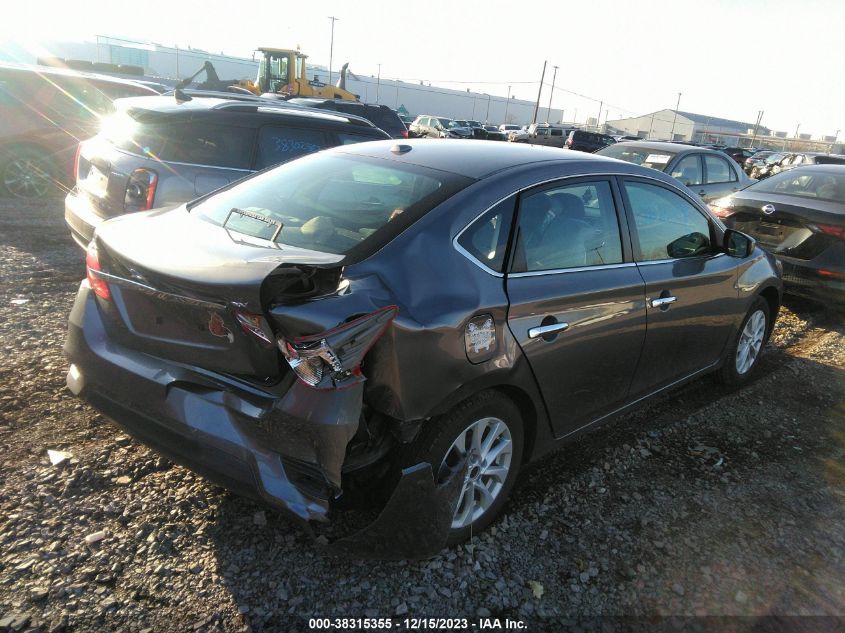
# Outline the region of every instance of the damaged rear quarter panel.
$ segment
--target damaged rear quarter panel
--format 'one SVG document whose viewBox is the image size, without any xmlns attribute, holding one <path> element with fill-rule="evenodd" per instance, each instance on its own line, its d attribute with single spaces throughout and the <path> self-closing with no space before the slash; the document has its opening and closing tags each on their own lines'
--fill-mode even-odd
<svg viewBox="0 0 845 633">
<path fill-rule="evenodd" d="M 513 386 L 527 396 L 536 409 L 538 434 L 548 435 L 547 415 L 533 377 L 507 325 L 508 302 L 503 279 L 482 269 L 452 247 L 452 239 L 479 215 L 520 187 L 525 172 L 522 168 L 509 177 L 498 177 L 495 187 L 482 180 L 439 205 L 372 256 L 344 268 L 343 279 L 349 282 L 344 291 L 296 305 L 281 305 L 270 309 L 271 316 L 287 336 L 306 336 L 333 328 L 345 321 L 391 304 L 399 307 L 397 318 L 368 354 L 362 367 L 365 377 L 363 401 L 377 411 L 402 421 L 422 420 L 441 413 L 476 392 L 488 387 Z M 489 359 L 475 365 L 467 359 L 464 338 L 465 326 L 473 317 L 487 313 L 495 319 L 496 349 Z M 313 391 L 314 398 L 332 396 Z"/>
</svg>

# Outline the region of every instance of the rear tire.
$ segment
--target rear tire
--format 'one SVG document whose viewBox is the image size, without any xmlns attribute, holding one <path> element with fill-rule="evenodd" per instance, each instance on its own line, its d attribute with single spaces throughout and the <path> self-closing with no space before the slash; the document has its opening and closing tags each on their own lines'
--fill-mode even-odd
<svg viewBox="0 0 845 633">
<path fill-rule="evenodd" d="M 735 336 L 723 365 L 718 373 L 718 377 L 721 382 L 731 385 L 740 385 L 746 383 L 752 376 L 759 363 L 760 356 L 768 340 L 772 327 L 770 321 L 770 309 L 768 303 L 759 296 L 754 302 Z"/>
<path fill-rule="evenodd" d="M 523 424 L 518 409 L 513 402 L 501 393 L 492 390 L 482 392 L 459 404 L 449 412 L 428 422 L 412 447 L 410 464 L 430 462 L 437 483 L 444 482 L 462 457 L 461 446 L 467 458 L 467 470 L 447 543 L 450 547 L 462 542 L 486 528 L 500 513 L 515 482 L 521 462 L 524 440 Z"/>
<path fill-rule="evenodd" d="M 51 194 L 57 190 L 56 181 L 57 172 L 54 161 L 45 151 L 30 147 L 17 146 L 4 149 L 0 158 L 0 188 L 3 192 L 15 197 L 30 199 L 41 198 Z"/>
</svg>

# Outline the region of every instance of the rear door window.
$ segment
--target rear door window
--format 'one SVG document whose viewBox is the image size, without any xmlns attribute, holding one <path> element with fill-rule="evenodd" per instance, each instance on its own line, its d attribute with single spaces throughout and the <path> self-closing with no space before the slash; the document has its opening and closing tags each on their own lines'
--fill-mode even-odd
<svg viewBox="0 0 845 633">
<path fill-rule="evenodd" d="M 523 196 L 520 202 L 518 233 L 513 266 L 513 272 L 526 272 L 575 268 L 598 265 L 622 263 L 623 259 L 619 227 L 615 206 L 609 182 L 602 181 L 564 185 Z"/>
<path fill-rule="evenodd" d="M 458 239 L 458 244 L 474 259 L 486 267 L 496 272 L 503 272 L 515 199 L 511 197 L 495 206 L 479 218 L 463 231 Z"/>
<path fill-rule="evenodd" d="M 328 147 L 329 143 L 326 133 L 318 129 L 275 126 L 264 126 L 259 130 L 256 169 L 262 169 L 269 166 L 285 162 L 303 155 L 315 152 Z"/>
</svg>

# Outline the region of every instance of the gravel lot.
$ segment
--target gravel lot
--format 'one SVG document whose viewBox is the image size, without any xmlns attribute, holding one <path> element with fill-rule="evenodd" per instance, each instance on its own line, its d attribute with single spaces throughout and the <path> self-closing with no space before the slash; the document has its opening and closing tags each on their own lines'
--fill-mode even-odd
<svg viewBox="0 0 845 633">
<path fill-rule="evenodd" d="M 307 617 L 508 617 L 528 622 L 528 630 L 559 630 L 572 619 L 629 615 L 845 615 L 845 328 L 840 315 L 794 301 L 782 313 L 757 379 L 744 389 L 731 391 L 706 377 L 562 449 L 522 475 L 503 519 L 469 545 L 446 550 L 433 560 L 416 563 L 389 563 L 332 558 L 282 516 L 224 491 L 147 450 L 76 399 L 64 387 L 66 364 L 62 351 L 67 315 L 84 269 L 82 254 L 66 234 L 61 200 L 33 203 L 0 199 L 0 348 L 0 630 L 242 631 L 307 630 Z M 51 465 L 47 449 L 71 453 L 62 464 Z"/>
</svg>

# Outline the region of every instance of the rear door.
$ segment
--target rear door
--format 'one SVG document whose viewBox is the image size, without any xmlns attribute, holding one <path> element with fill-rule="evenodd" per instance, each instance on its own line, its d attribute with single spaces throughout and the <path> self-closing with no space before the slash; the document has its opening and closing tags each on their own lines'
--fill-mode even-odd
<svg viewBox="0 0 845 633">
<path fill-rule="evenodd" d="M 621 207 L 614 181 L 609 178 L 588 179 L 564 179 L 527 192 L 520 197 L 512 260 L 506 283 L 509 301 L 508 324 L 528 360 L 543 394 L 556 434 L 563 436 L 589 423 L 620 406 L 627 397 L 645 336 L 644 282 L 631 258 L 624 217 L 616 211 Z"/>
<path fill-rule="evenodd" d="M 739 304 L 736 286 L 736 260 L 716 249 L 716 228 L 710 218 L 689 199 L 670 187 L 658 181 L 627 177 L 622 180 L 635 259 L 645 284 L 647 331 L 643 352 L 631 390 L 631 397 L 642 396 L 717 363 L 736 325 Z"/>
</svg>

